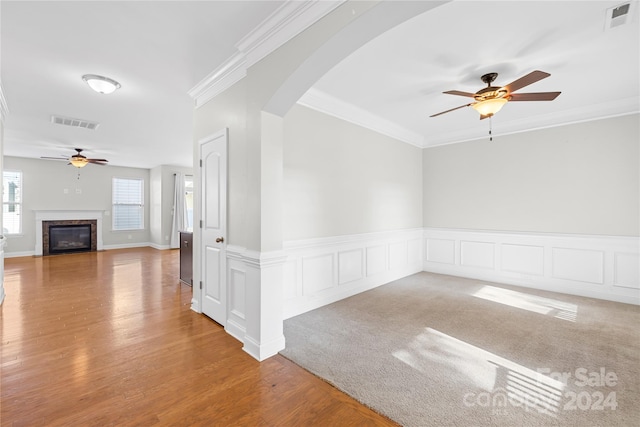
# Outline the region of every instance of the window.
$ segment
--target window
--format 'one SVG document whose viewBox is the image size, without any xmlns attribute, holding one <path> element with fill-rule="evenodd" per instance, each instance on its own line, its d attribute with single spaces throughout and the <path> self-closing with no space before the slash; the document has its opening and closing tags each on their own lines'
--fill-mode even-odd
<svg viewBox="0 0 640 427">
<path fill-rule="evenodd" d="M 22 180 L 22 172 L 5 170 L 3 173 L 3 234 L 20 234 L 22 231 Z"/>
<path fill-rule="evenodd" d="M 144 193 L 143 195 L 144 179 L 139 179 L 113 178 L 113 211 L 112 215 L 113 225 L 113 230 L 136 230 L 144 228 Z"/>
</svg>

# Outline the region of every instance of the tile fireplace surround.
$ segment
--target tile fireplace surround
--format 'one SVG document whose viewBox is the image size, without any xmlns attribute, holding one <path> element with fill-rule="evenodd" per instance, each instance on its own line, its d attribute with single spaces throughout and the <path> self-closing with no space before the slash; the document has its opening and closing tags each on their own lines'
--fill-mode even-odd
<svg viewBox="0 0 640 427">
<path fill-rule="evenodd" d="M 92 220 L 96 220 L 96 237 L 95 244 L 98 251 L 103 250 L 102 227 L 102 211 L 76 210 L 34 210 L 36 223 L 35 232 L 36 241 L 34 254 L 37 256 L 43 256 L 43 221 L 69 221 Z"/>
</svg>

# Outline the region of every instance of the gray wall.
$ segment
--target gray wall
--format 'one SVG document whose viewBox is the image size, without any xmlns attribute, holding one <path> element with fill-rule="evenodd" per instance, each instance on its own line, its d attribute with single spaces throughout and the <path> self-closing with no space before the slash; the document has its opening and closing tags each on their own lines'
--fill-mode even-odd
<svg viewBox="0 0 640 427">
<path fill-rule="evenodd" d="M 35 247 L 35 219 L 34 210 L 103 210 L 103 242 L 105 246 L 114 245 L 146 244 L 150 242 L 149 170 L 123 167 L 89 165 L 82 169 L 71 167 L 64 162 L 4 156 L 4 170 L 18 170 L 23 172 L 23 233 L 19 236 L 9 236 L 5 252 L 33 252 Z M 111 231 L 111 194 L 113 177 L 128 178 L 143 178 L 145 183 L 145 229 L 138 231 Z M 78 170 L 81 174 L 78 180 Z"/>
<path fill-rule="evenodd" d="M 639 181 L 639 117 L 637 114 L 498 137 L 492 141 L 480 140 L 425 149 L 423 153 L 424 199 L 424 226 L 448 228 L 634 236 L 639 236 Z"/>
<path fill-rule="evenodd" d="M 422 227 L 422 164 L 421 149 L 328 115 L 297 105 L 285 115 L 284 128 L 284 165 L 283 228 L 284 240 L 324 237 Z"/>
</svg>

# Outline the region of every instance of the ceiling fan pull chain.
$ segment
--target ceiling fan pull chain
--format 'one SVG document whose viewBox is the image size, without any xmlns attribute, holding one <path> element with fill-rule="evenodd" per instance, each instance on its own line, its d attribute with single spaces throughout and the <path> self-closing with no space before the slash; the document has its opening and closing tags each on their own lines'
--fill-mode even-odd
<svg viewBox="0 0 640 427">
<path fill-rule="evenodd" d="M 490 121 L 489 120 L 490 126 L 489 131 L 490 141 L 492 141 L 493 140 L 492 135 L 492 116 L 489 117 Z"/>
</svg>

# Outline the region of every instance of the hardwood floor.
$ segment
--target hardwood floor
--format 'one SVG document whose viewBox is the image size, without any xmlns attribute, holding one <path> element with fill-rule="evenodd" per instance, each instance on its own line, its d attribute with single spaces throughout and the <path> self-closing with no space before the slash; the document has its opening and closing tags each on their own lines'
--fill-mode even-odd
<svg viewBox="0 0 640 427">
<path fill-rule="evenodd" d="M 5 426 L 145 426 L 150 425 L 291 426 L 396 425 L 279 355 L 259 363 L 241 350 L 242 345 L 211 320 L 190 310 L 191 288 L 178 282 L 178 251 L 160 251 L 149 248 L 140 248 L 58 256 L 5 259 L 5 300 L 2 307 L 1 390 L 0 425 Z"/>
</svg>

